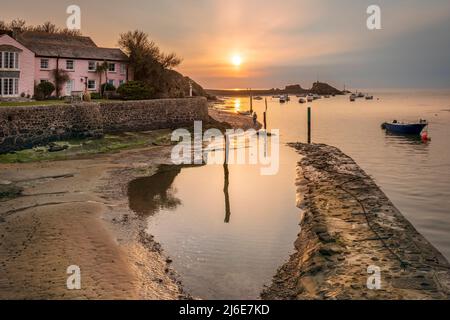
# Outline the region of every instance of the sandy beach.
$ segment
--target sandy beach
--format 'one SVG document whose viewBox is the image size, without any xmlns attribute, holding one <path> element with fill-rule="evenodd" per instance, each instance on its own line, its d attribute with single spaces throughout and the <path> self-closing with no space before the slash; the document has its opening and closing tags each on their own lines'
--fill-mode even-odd
<svg viewBox="0 0 450 320">
<path fill-rule="evenodd" d="M 8 190 L 20 190 L 11 197 L 4 197 L 0 203 L 0 254 L 2 258 L 0 269 L 0 299 L 181 299 L 188 298 L 170 265 L 171 260 L 154 240 L 144 232 L 147 223 L 128 208 L 127 185 L 132 179 L 153 174 L 160 164 L 170 164 L 171 145 L 153 146 L 155 145 L 108 154 L 101 154 L 73 160 L 35 162 L 23 164 L 2 164 L 0 179 L 3 194 L 8 194 Z M 212 111 L 215 121 L 226 121 L 235 127 L 251 127 L 251 117 L 233 116 Z M 67 269 L 72 264 L 81 268 L 81 290 L 68 290 L 66 286 Z"/>
</svg>

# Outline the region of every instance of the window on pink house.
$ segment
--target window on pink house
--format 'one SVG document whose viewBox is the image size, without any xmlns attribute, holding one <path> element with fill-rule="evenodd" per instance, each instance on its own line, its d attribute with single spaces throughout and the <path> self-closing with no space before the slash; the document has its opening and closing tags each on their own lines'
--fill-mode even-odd
<svg viewBox="0 0 450 320">
<path fill-rule="evenodd" d="M 40 68 L 43 69 L 49 69 L 49 59 L 40 59 Z"/>
<path fill-rule="evenodd" d="M 3 69 L 19 69 L 19 54 L 16 52 L 0 52 L 0 68 Z"/>
<path fill-rule="evenodd" d="M 93 72 L 96 71 L 97 67 L 97 65 L 95 61 L 89 61 L 88 70 L 89 71 Z"/>
<path fill-rule="evenodd" d="M 17 78 L 0 78 L 0 96 L 17 96 L 19 91 L 19 79 Z"/>
<path fill-rule="evenodd" d="M 74 70 L 74 60 L 66 60 L 66 69 L 69 70 Z"/>
<path fill-rule="evenodd" d="M 96 81 L 94 80 L 88 80 L 87 86 L 88 90 L 96 90 Z"/>
<path fill-rule="evenodd" d="M 127 74 L 126 73 L 126 66 L 125 64 L 121 64 L 120 67 L 120 73 L 123 75 Z"/>
<path fill-rule="evenodd" d="M 109 63 L 108 66 L 108 71 L 111 72 L 116 72 L 116 64 L 114 63 Z"/>
</svg>

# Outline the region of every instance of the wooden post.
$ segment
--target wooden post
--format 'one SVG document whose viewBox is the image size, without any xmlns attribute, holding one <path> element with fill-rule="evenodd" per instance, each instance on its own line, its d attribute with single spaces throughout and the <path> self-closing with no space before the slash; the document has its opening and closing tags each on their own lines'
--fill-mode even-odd
<svg viewBox="0 0 450 320">
<path fill-rule="evenodd" d="M 267 98 L 265 98 L 265 110 L 263 114 L 264 118 L 264 130 L 267 131 L 267 120 L 266 116 L 267 112 Z"/>
<path fill-rule="evenodd" d="M 253 114 L 253 110 L 252 99 L 252 95 L 251 88 L 249 93 L 250 95 L 250 113 Z"/>
<path fill-rule="evenodd" d="M 267 131 L 267 127 L 266 116 L 266 112 L 263 112 L 264 120 L 264 130 Z"/>
<path fill-rule="evenodd" d="M 307 136 L 308 144 L 311 144 L 311 107 L 308 107 L 307 110 Z"/>
</svg>

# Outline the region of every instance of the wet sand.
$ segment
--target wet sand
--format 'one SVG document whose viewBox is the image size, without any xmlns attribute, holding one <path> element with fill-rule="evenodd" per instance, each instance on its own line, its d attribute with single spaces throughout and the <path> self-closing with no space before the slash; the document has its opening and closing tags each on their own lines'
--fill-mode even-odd
<svg viewBox="0 0 450 320">
<path fill-rule="evenodd" d="M 298 205 L 303 211 L 301 229 L 295 244 L 295 252 L 286 264 L 279 269 L 271 286 L 262 293 L 262 299 L 448 299 L 450 295 L 450 265 L 443 255 L 430 244 L 404 217 L 368 175 L 349 157 L 336 148 L 325 145 L 310 145 L 297 143 L 292 145 L 300 154 L 302 158 L 298 165 L 297 188 Z M 367 282 L 373 274 L 368 272 L 368 266 L 378 267 L 380 271 L 380 289 L 368 289 Z"/>
<path fill-rule="evenodd" d="M 127 150 L 112 154 L 102 154 L 83 159 L 39 162 L 23 164 L 1 164 L 0 181 L 2 189 L 22 190 L 18 194 L 0 199 L 0 299 L 183 299 L 188 298 L 170 265 L 171 261 L 156 242 L 144 232 L 146 221 L 135 214 L 128 208 L 127 189 L 128 182 L 138 177 L 153 175 L 160 164 L 170 164 L 171 145 Z M 78 265 L 81 271 L 81 290 L 67 290 L 67 268 L 71 265 Z M 225 117 L 233 127 L 250 126 L 251 118 L 239 116 Z M 217 116 L 216 121 L 224 121 L 224 117 Z"/>
</svg>

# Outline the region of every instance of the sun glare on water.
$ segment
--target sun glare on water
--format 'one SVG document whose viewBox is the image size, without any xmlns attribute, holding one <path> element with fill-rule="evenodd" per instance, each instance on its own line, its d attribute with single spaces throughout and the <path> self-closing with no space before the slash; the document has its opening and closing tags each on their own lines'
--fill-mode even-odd
<svg viewBox="0 0 450 320">
<path fill-rule="evenodd" d="M 235 99 L 234 103 L 234 107 L 235 111 L 236 112 L 240 111 L 241 107 L 241 103 L 240 99 L 236 98 L 238 99 Z"/>
</svg>

